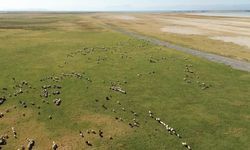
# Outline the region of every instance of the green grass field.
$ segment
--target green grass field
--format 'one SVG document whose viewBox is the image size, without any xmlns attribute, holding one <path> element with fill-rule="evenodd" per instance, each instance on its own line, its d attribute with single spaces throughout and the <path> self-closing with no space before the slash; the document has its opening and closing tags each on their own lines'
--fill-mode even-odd
<svg viewBox="0 0 250 150">
<path fill-rule="evenodd" d="M 116 32 L 88 20 L 88 14 L 0 14 L 0 97 L 5 96 L 7 100 L 0 106 L 0 113 L 4 113 L 4 117 L 0 118 L 0 135 L 8 134 L 7 145 L 0 145 L 5 150 L 19 149 L 23 146 L 27 147 L 27 138 L 35 140 L 34 150 L 44 150 L 51 149 L 53 140 L 57 143 L 60 149 L 71 150 L 91 149 L 112 150 L 186 150 L 180 142 L 186 142 L 195 150 L 249 150 L 250 132 L 250 73 L 234 70 L 227 66 L 210 62 L 169 49 L 151 44 L 145 41 L 138 40 Z M 168 133 L 165 127 L 149 116 L 149 109 L 157 117 L 175 129 L 182 137 L 181 139 Z M 49 89 L 49 98 L 41 97 L 43 85 L 52 85 Z M 126 95 L 109 89 L 113 85 L 119 86 L 128 93 Z M 60 97 L 62 101 L 60 106 L 56 106 L 52 101 Z M 139 127 L 130 127 L 129 123 L 134 123 L 133 119 L 137 120 Z M 14 138 L 11 127 L 14 127 L 17 133 L 17 139 Z M 97 134 L 88 134 L 86 130 L 95 130 Z M 15 95 L 13 94 L 21 88 L 23 93 Z M 52 91 L 61 91 L 60 95 L 53 95 Z M 103 139 L 98 134 L 100 128 L 103 132 Z M 60 85 L 61 89 L 53 88 L 53 85 Z M 83 132 L 84 138 L 80 137 L 79 131 Z M 87 146 L 86 141 L 90 142 L 92 146 Z M 21 106 L 20 101 L 26 103 Z M 139 115 L 134 115 L 131 111 L 135 112 Z M 21 83 L 27 81 L 27 85 Z"/>
</svg>

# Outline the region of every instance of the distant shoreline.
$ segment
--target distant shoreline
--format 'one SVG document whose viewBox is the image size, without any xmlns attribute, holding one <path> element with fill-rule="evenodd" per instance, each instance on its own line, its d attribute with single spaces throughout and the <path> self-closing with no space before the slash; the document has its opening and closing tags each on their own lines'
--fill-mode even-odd
<svg viewBox="0 0 250 150">
<path fill-rule="evenodd" d="M 191 14 L 196 15 L 211 16 L 220 17 L 250 17 L 250 11 L 243 11 L 237 12 L 233 12 L 227 11 L 229 12 L 204 12 L 198 13 L 200 12 L 195 13 L 191 13 Z"/>
<path fill-rule="evenodd" d="M 137 11 L 138 10 L 132 11 L 97 11 L 67 11 L 61 10 L 63 11 L 44 10 L 0 10 L 0 13 L 250 13 L 250 10 L 159 10 Z"/>
<path fill-rule="evenodd" d="M 162 13 L 175 14 L 182 13 L 180 14 L 195 15 L 205 16 L 220 17 L 235 17 L 250 18 L 250 10 L 243 10 L 239 11 L 235 10 L 229 10 L 223 11 L 225 10 L 209 11 L 202 10 L 198 11 L 194 11 L 190 10 L 186 11 L 163 11 L 157 10 L 159 11 L 0 11 L 0 14 L 79 14 L 98 13 L 118 13 L 122 14 L 131 13 L 135 14 L 136 13 L 141 14 Z"/>
</svg>

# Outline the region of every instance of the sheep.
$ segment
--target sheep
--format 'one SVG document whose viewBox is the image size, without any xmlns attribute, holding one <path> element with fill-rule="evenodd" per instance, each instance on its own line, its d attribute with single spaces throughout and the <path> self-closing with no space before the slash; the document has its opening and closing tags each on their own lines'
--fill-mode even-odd
<svg viewBox="0 0 250 150">
<path fill-rule="evenodd" d="M 148 115 L 152 118 L 153 118 L 153 115 L 151 114 Z"/>
<path fill-rule="evenodd" d="M 133 126 L 139 127 L 139 125 L 136 121 L 135 123 L 134 121 Z"/>
<path fill-rule="evenodd" d="M 133 114 L 134 116 L 138 116 L 138 114 L 134 112 Z"/>
<path fill-rule="evenodd" d="M 22 146 L 21 149 L 16 149 L 19 150 L 25 150 L 25 146 Z"/>
<path fill-rule="evenodd" d="M 90 134 L 90 132 L 91 131 L 87 130 L 87 133 Z"/>
<path fill-rule="evenodd" d="M 185 146 L 188 144 L 186 142 L 182 142 L 182 145 Z"/>
<path fill-rule="evenodd" d="M 59 95 L 60 93 L 60 91 L 55 91 L 54 90 L 53 95 Z"/>
<path fill-rule="evenodd" d="M 119 92 L 123 94 L 127 94 L 125 90 L 124 89 L 123 91 L 121 87 L 112 86 L 110 89 L 114 91 L 115 91 Z"/>
<path fill-rule="evenodd" d="M 103 131 L 101 130 L 99 130 L 99 135 L 102 139 L 103 137 Z"/>
<path fill-rule="evenodd" d="M 44 88 L 43 95 L 45 98 L 48 98 L 49 94 L 46 88 L 45 90 Z"/>
<path fill-rule="evenodd" d="M 154 119 L 160 123 L 161 119 L 160 118 L 156 118 Z"/>
<path fill-rule="evenodd" d="M 17 138 L 17 134 L 14 127 L 11 128 L 14 135 L 14 138 Z"/>
<path fill-rule="evenodd" d="M 95 134 L 96 134 L 96 131 L 95 130 L 91 130 L 92 133 Z"/>
<path fill-rule="evenodd" d="M 56 99 L 53 101 L 56 106 L 59 106 L 61 103 L 61 99 L 59 98 L 60 99 Z"/>
<path fill-rule="evenodd" d="M 191 150 L 191 148 L 188 144 L 187 146 L 187 149 L 190 150 Z"/>
<path fill-rule="evenodd" d="M 6 98 L 4 97 L 0 97 L 0 105 L 2 105 L 6 100 Z"/>
<path fill-rule="evenodd" d="M 28 143 L 27 148 L 29 149 L 27 150 L 32 150 L 33 146 L 35 145 L 35 141 L 32 139 L 27 139 Z"/>
<path fill-rule="evenodd" d="M 22 89 L 20 88 L 18 92 L 19 94 L 23 93 Z"/>
<path fill-rule="evenodd" d="M 57 150 L 58 149 L 58 145 L 53 141 L 52 148 L 52 150 Z"/>
<path fill-rule="evenodd" d="M 191 148 L 186 142 L 182 142 L 182 145 L 188 149 L 189 150 L 191 150 Z"/>
<path fill-rule="evenodd" d="M 63 87 L 59 85 L 55 85 L 52 87 L 59 89 L 61 89 Z"/>
<path fill-rule="evenodd" d="M 0 118 L 3 118 L 4 116 L 4 114 L 2 113 L 0 113 Z"/>
<path fill-rule="evenodd" d="M 160 121 L 159 120 L 160 124 L 164 125 L 165 123 L 162 121 Z"/>
<path fill-rule="evenodd" d="M 183 138 L 179 135 L 181 134 L 177 134 L 175 135 L 179 138 Z"/>
<path fill-rule="evenodd" d="M 101 106 L 106 110 L 109 109 L 104 105 Z"/>
<path fill-rule="evenodd" d="M 80 136 L 81 137 L 83 138 L 84 136 L 82 132 L 80 131 L 79 130 Z"/>
<path fill-rule="evenodd" d="M 92 144 L 88 141 L 84 142 L 89 146 L 92 146 Z"/>
<path fill-rule="evenodd" d="M 5 136 L 1 136 L 0 139 L 0 145 L 6 145 L 7 144 L 6 137 Z"/>
<path fill-rule="evenodd" d="M 150 117 L 153 118 L 153 113 L 149 110 L 148 112 Z"/>
</svg>

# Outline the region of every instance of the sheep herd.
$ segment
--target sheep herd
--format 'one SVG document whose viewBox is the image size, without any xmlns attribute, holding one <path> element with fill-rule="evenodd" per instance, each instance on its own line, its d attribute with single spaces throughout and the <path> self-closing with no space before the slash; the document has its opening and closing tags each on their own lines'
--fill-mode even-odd
<svg viewBox="0 0 250 150">
<path fill-rule="evenodd" d="M 53 74 L 40 79 L 42 85 L 40 88 L 40 97 L 43 103 L 49 104 L 49 98 L 54 98 L 53 102 L 56 107 L 60 107 L 60 105 L 63 105 L 64 101 L 60 96 L 62 93 L 61 89 L 63 88 L 59 83 L 62 81 L 70 78 L 83 79 L 92 84 L 92 80 L 88 77 L 86 73 L 74 72 L 64 72 L 60 74 Z M 100 105 L 103 110 L 109 110 L 116 115 L 118 111 L 124 112 L 128 112 L 132 115 L 133 119 L 129 120 L 129 121 L 124 118 L 120 116 L 115 116 L 114 119 L 128 125 L 132 129 L 139 128 L 142 124 L 138 118 L 139 114 L 143 115 L 143 113 L 138 113 L 135 111 L 125 107 L 120 101 L 116 101 L 116 103 L 119 107 L 119 111 L 117 108 L 110 108 L 105 104 Z M 14 91 L 13 93 L 7 92 L 10 95 L 0 97 L 0 105 L 3 105 L 9 98 L 14 97 L 27 93 L 28 93 L 38 89 L 30 84 L 30 83 L 24 80 L 19 82 L 14 77 L 13 80 L 15 84 L 13 87 Z M 181 140 L 183 139 L 180 133 L 177 132 L 177 130 L 161 120 L 160 118 L 156 117 L 152 111 L 148 111 L 149 117 L 153 119 L 166 129 L 169 134 L 175 136 Z M 96 131 L 92 129 L 85 131 L 79 131 L 80 138 L 85 140 L 85 144 L 90 147 L 94 146 L 93 142 L 85 138 L 85 134 L 97 135 L 101 139 L 106 137 L 104 130 L 100 129 Z M 67 58 L 72 58 L 77 55 L 81 55 L 85 56 L 95 51 L 95 48 L 84 48 L 78 51 L 67 54 Z M 129 94 L 120 84 L 111 83 L 110 88 L 111 92 L 114 92 L 126 95 Z M 34 107 L 38 110 L 40 110 L 42 107 L 34 102 L 30 102 L 30 103 L 25 100 L 19 100 L 19 105 L 24 108 L 30 107 Z M 186 73 L 184 81 L 191 82 L 191 77 L 194 73 L 191 65 L 187 65 L 184 71 Z M 34 139 L 30 138 L 27 138 L 27 146 L 22 146 L 17 150 L 26 150 L 24 149 L 32 150 L 36 143 Z M 6 145 L 9 137 L 8 135 L 0 135 L 0 150 L 2 147 L 2 145 Z M 60 145 L 53 141 L 51 143 L 51 149 L 56 150 L 60 148 Z M 10 127 L 14 138 L 18 138 L 18 133 L 14 127 Z M 179 142 L 189 150 L 191 150 L 191 146 L 184 141 Z M 150 56 L 149 63 L 156 63 L 160 61 Z M 7 109 L 4 113 L 0 111 L 0 118 L 4 118 L 4 116 L 11 110 Z M 107 58 L 98 57 L 97 62 L 100 63 L 107 60 Z M 201 83 L 202 90 L 211 87 L 204 83 Z M 110 95 L 103 98 L 107 101 L 109 101 L 112 99 Z M 60 69 L 61 68 L 68 64 L 68 60 L 65 60 L 64 65 L 59 65 Z M 98 48 L 104 51 L 109 51 L 109 48 L 102 47 L 104 48 Z M 108 139 L 113 141 L 114 137 L 110 136 L 109 135 Z M 48 116 L 50 120 L 55 118 L 53 118 L 52 114 Z M 121 58 L 125 58 L 128 56 L 124 53 Z M 8 88 L 3 88 L 3 91 L 8 91 Z M 137 74 L 138 78 L 142 76 L 142 74 Z M 157 74 L 153 71 L 148 74 Z M 122 83 L 127 84 L 127 80 Z M 38 113 L 38 115 L 42 115 L 40 111 Z M 166 60 L 165 56 L 161 59 Z M 16 109 L 16 106 L 15 106 L 11 109 Z M 53 83 L 48 85 L 48 82 Z M 97 99 L 94 101 L 99 102 Z M 24 112 L 22 115 L 25 116 Z M 146 112 L 144 115 L 147 116 Z"/>
</svg>

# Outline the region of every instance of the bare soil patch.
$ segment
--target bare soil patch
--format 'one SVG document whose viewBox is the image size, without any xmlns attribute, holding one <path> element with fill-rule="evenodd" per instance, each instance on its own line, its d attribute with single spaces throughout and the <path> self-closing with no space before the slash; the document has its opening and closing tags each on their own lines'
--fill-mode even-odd
<svg viewBox="0 0 250 150">
<path fill-rule="evenodd" d="M 216 37 L 211 37 L 211 39 L 218 40 L 225 42 L 230 42 L 238 45 L 245 46 L 249 48 L 250 48 L 250 37 L 240 36 L 233 36 L 235 37 L 231 36 L 214 36 Z"/>
</svg>

